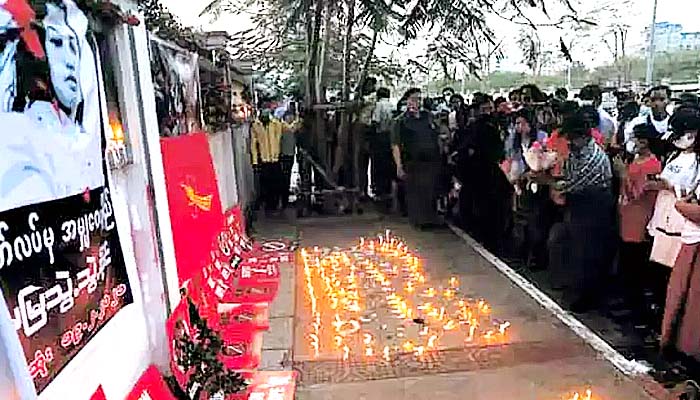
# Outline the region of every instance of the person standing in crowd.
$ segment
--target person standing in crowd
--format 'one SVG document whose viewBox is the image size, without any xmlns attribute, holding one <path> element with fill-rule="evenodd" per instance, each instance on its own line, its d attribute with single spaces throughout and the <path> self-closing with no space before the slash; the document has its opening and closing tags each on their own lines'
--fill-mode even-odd
<svg viewBox="0 0 700 400">
<path fill-rule="evenodd" d="M 500 169 L 500 164 L 504 157 L 504 145 L 498 119 L 493 116 L 493 107 L 475 104 L 482 111 L 475 121 L 469 126 L 471 141 L 465 153 L 468 158 L 468 162 L 460 165 L 459 177 L 462 182 L 462 189 L 471 192 L 466 198 L 469 202 L 461 204 L 460 213 L 467 213 L 467 219 L 470 223 L 469 229 L 481 240 L 487 248 L 497 252 L 504 248 L 507 242 L 507 232 L 510 221 L 510 208 L 512 197 L 512 186 Z M 484 97 L 480 101 L 492 104 L 491 99 Z"/>
<path fill-rule="evenodd" d="M 674 208 L 683 217 L 684 221 L 681 231 L 681 238 L 682 246 L 675 260 L 668 284 L 662 328 L 661 349 L 666 350 L 677 350 L 700 361 L 700 307 L 700 258 L 698 257 L 700 248 L 700 205 L 698 205 L 698 180 L 686 192 L 686 196 L 675 203 Z M 700 126 L 700 113 L 697 107 L 686 107 L 677 111 L 671 121 L 674 131 L 682 131 L 684 144 L 691 142 L 690 137 L 697 137 Z M 696 158 L 700 157 L 700 141 L 694 138 L 692 146 L 692 153 Z"/>
<path fill-rule="evenodd" d="M 535 116 L 532 110 L 528 108 L 524 108 L 516 113 L 514 130 L 512 131 L 505 144 L 506 150 L 506 157 L 508 168 L 505 169 L 511 182 L 518 187 L 517 191 L 520 191 L 520 180 L 528 168 L 524 158 L 525 153 L 533 144 L 537 142 L 544 146 L 547 139 L 547 133 L 538 129 L 535 119 Z"/>
<path fill-rule="evenodd" d="M 377 99 L 376 94 L 377 79 L 373 77 L 368 77 L 364 82 L 362 90 L 362 97 L 358 116 L 353 126 L 352 145 L 353 151 L 354 183 L 360 192 L 360 198 L 367 199 L 368 181 L 368 172 L 370 153 L 370 142 L 374 132 L 374 127 L 372 121 L 373 116 Z"/>
<path fill-rule="evenodd" d="M 679 201 L 675 206 L 677 210 L 686 220 L 682 233 L 683 239 L 683 245 L 674 264 L 669 281 L 662 325 L 661 348 L 663 352 L 667 354 L 676 351 L 692 357 L 700 362 L 700 328 L 698 316 L 700 312 L 700 207 L 697 202 L 698 196 L 694 193 L 692 201 Z"/>
<path fill-rule="evenodd" d="M 617 121 L 602 107 L 602 89 L 597 85 L 588 85 L 580 90 L 579 97 L 583 104 L 582 105 L 594 106 L 599 115 L 600 122 L 598 128 L 598 129 L 603 136 L 606 143 L 611 141 L 617 131 Z"/>
<path fill-rule="evenodd" d="M 555 92 L 554 98 L 558 101 L 560 102 L 564 102 L 568 100 L 569 93 L 567 89 L 565 88 L 557 88 Z"/>
<path fill-rule="evenodd" d="M 449 102 L 451 110 L 448 117 L 448 122 L 453 138 L 458 135 L 459 132 L 465 129 L 469 116 L 467 107 L 464 98 L 459 94 L 453 94 L 451 97 Z"/>
<path fill-rule="evenodd" d="M 647 183 L 661 172 L 662 168 L 661 162 L 651 151 L 653 141 L 661 140 L 656 138 L 647 125 L 638 125 L 634 131 L 634 147 L 632 151 L 635 155 L 633 160 L 627 165 L 622 166 L 621 181 L 621 192 L 618 206 L 619 214 L 619 234 L 621 242 L 618 255 L 621 277 L 625 287 L 625 299 L 630 306 L 643 304 L 643 295 L 648 275 L 651 244 L 648 239 L 646 228 L 653 214 L 657 192 L 645 190 Z"/>
<path fill-rule="evenodd" d="M 640 108 L 640 115 L 632 120 L 627 126 L 625 134 L 629 137 L 633 135 L 633 130 L 636 125 L 645 124 L 650 126 L 653 130 L 655 136 L 664 140 L 666 142 L 661 142 L 658 148 L 651 149 L 658 157 L 662 157 L 667 153 L 673 151 L 672 146 L 667 141 L 668 138 L 670 115 L 667 110 L 671 93 L 669 86 L 656 86 L 644 95 L 643 105 Z"/>
<path fill-rule="evenodd" d="M 456 93 L 454 89 L 450 87 L 447 87 L 442 90 L 442 95 L 445 102 L 445 103 L 450 104 L 452 99 L 452 98 Z"/>
<path fill-rule="evenodd" d="M 391 133 L 393 121 L 393 112 L 395 107 L 390 100 L 390 91 L 386 88 L 379 88 L 377 91 L 377 102 L 372 116 L 373 132 L 370 143 L 371 157 L 371 172 L 373 188 L 373 192 L 378 201 L 382 202 L 387 200 L 391 193 L 391 182 L 394 174 L 395 168 L 392 161 L 391 140 Z"/>
<path fill-rule="evenodd" d="M 552 212 L 549 211 L 549 187 L 541 187 L 536 183 L 527 181 L 523 176 L 530 169 L 525 160 L 526 153 L 534 146 L 539 146 L 543 149 L 546 145 L 547 134 L 537 128 L 534 112 L 530 109 L 524 108 L 516 113 L 515 122 L 515 128 L 506 146 L 510 165 L 507 169 L 510 182 L 514 186 L 516 195 L 515 199 L 514 234 L 517 238 L 516 252 L 525 254 L 526 265 L 530 268 L 544 267 L 546 263 L 545 245 Z"/>
<path fill-rule="evenodd" d="M 283 209 L 287 208 L 289 201 L 292 171 L 294 164 L 296 151 L 297 133 L 294 113 L 290 111 L 286 111 L 283 117 L 284 123 L 280 141 L 280 152 L 279 161 L 282 175 L 282 179 L 280 189 L 281 203 Z"/>
<path fill-rule="evenodd" d="M 257 207 L 264 205 L 265 211 L 274 211 L 279 208 L 280 200 L 284 178 L 279 160 L 280 156 L 280 145 L 283 132 L 286 130 L 283 123 L 273 117 L 270 109 L 266 108 L 261 111 L 258 119 L 252 124 L 251 131 L 251 153 L 253 166 L 257 168 L 260 175 L 259 182 L 260 190 L 260 194 Z"/>
<path fill-rule="evenodd" d="M 437 185 L 441 168 L 438 134 L 433 124 L 433 119 L 430 113 L 421 109 L 421 90 L 416 87 L 407 91 L 407 112 L 399 117 L 392 135 L 393 154 L 397 169 L 397 176 L 405 181 L 406 187 L 406 199 L 407 211 L 410 224 L 421 229 L 430 227 L 438 224 L 438 219 L 436 207 L 437 193 Z"/>
<path fill-rule="evenodd" d="M 549 241 L 549 264 L 552 275 L 553 286 L 560 289 L 566 289 L 565 300 L 569 301 L 571 310 L 575 312 L 583 312 L 595 306 L 600 294 L 598 290 L 607 262 L 613 227 L 612 213 L 613 201 L 611 190 L 612 171 L 609 159 L 601 147 L 595 143 L 591 135 L 592 128 L 583 112 L 579 110 L 564 119 L 560 132 L 569 142 L 570 155 L 566 162 L 562 179 L 553 180 L 555 190 L 564 196 L 564 217 L 562 222 L 555 225 L 550 232 Z M 553 182 L 550 178 L 540 176 L 534 179 L 542 183 Z"/>
<path fill-rule="evenodd" d="M 656 304 L 663 304 L 666 297 L 666 286 L 671 270 L 679 256 L 683 243 L 687 241 L 682 234 L 685 227 L 686 219 L 675 207 L 677 201 L 695 192 L 700 180 L 700 145 L 696 139 L 700 121 L 694 108 L 683 108 L 676 111 L 670 122 L 673 133 L 669 139 L 676 149 L 668 157 L 661 175 L 656 179 L 646 184 L 645 189 L 658 192 L 653 215 L 648 227 L 649 234 L 653 239 L 653 243 L 650 258 L 652 262 L 649 271 L 649 280 L 651 296 L 649 300 Z"/>
<path fill-rule="evenodd" d="M 631 125 L 633 120 L 639 115 L 639 105 L 634 101 L 628 101 L 621 106 L 619 111 L 618 128 L 617 133 L 611 142 L 611 148 L 622 153 L 623 158 L 629 158 L 633 153 L 636 144 L 633 136 L 634 130 L 634 126 Z M 646 128 L 643 132 L 650 132 Z"/>
</svg>

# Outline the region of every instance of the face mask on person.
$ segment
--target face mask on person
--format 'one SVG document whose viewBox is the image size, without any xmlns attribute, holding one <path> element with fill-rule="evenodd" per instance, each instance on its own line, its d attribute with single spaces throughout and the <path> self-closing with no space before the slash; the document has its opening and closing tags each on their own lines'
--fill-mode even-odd
<svg viewBox="0 0 700 400">
<path fill-rule="evenodd" d="M 421 101 L 418 99 L 409 99 L 407 103 L 407 108 L 408 112 L 416 114 L 420 112 L 421 106 L 420 108 Z"/>
<path fill-rule="evenodd" d="M 673 145 L 677 148 L 681 150 L 686 150 L 692 147 L 695 143 L 696 135 L 694 132 L 688 132 L 673 142 Z"/>
<path fill-rule="evenodd" d="M 652 111 L 651 107 L 650 107 L 646 105 L 641 105 L 640 108 L 639 115 L 645 117 L 651 115 Z"/>
</svg>

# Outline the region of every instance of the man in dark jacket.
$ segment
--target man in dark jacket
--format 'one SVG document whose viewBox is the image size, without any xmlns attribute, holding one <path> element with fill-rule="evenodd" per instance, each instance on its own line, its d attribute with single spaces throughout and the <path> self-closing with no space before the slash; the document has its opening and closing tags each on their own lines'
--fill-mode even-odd
<svg viewBox="0 0 700 400">
<path fill-rule="evenodd" d="M 397 176 L 406 182 L 406 201 L 409 221 L 414 227 L 425 228 L 438 224 L 437 207 L 437 189 L 441 168 L 441 164 L 438 133 L 434 126 L 432 115 L 428 112 L 421 109 L 421 89 L 414 88 L 406 92 L 407 111 L 397 119 L 392 137 L 392 145 L 393 155 L 397 168 Z"/>
</svg>

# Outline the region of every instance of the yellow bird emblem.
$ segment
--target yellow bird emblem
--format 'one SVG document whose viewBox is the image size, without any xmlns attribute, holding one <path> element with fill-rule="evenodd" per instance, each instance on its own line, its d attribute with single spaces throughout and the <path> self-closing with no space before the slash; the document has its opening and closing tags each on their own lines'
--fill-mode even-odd
<svg viewBox="0 0 700 400">
<path fill-rule="evenodd" d="M 198 195 L 195 190 L 191 185 L 181 184 L 181 186 L 184 190 L 185 194 L 189 201 L 188 205 L 196 207 L 204 211 L 210 211 L 213 195 Z"/>
</svg>

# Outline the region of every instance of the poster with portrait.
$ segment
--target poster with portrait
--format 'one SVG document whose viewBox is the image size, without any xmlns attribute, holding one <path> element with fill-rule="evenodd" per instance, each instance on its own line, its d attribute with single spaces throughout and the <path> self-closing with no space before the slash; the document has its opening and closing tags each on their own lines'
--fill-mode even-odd
<svg viewBox="0 0 700 400">
<path fill-rule="evenodd" d="M 188 133 L 198 132 L 202 130 L 202 110 L 200 97 L 199 62 L 198 54 L 187 51 L 153 36 L 149 35 L 151 68 L 156 98 L 156 110 L 161 136 L 166 137 L 178 136 Z"/>
<path fill-rule="evenodd" d="M 42 391 L 61 370 L 123 306 L 133 302 L 106 179 L 103 144 L 107 125 L 103 119 L 104 92 L 100 80 L 100 63 L 86 15 L 73 0 L 0 0 L 0 124 L 5 134 L 0 137 L 0 280 L 0 288 L 5 298 L 38 391 Z"/>
</svg>

